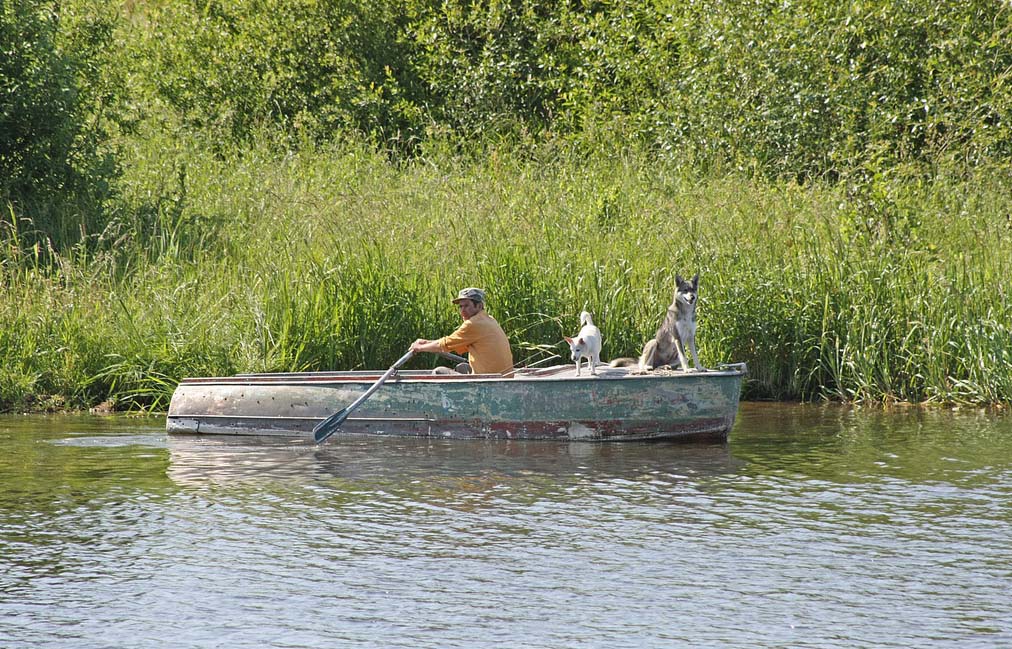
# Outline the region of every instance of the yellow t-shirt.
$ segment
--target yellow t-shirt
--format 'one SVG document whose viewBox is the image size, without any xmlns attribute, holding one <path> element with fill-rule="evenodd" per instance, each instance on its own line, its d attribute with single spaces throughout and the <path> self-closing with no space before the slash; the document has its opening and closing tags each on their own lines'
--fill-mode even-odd
<svg viewBox="0 0 1012 649">
<path fill-rule="evenodd" d="M 474 374 L 502 373 L 510 372 L 514 366 L 508 339 L 497 321 L 483 310 L 463 322 L 457 330 L 439 340 L 440 348 L 445 351 L 457 353 L 468 352 L 468 359 Z"/>
</svg>

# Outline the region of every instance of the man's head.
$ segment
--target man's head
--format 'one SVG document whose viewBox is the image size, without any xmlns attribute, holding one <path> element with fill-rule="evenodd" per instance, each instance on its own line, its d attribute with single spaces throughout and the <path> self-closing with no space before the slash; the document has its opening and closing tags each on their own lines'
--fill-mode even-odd
<svg viewBox="0 0 1012 649">
<path fill-rule="evenodd" d="M 471 287 L 460 290 L 457 297 L 452 302 L 459 307 L 462 319 L 468 319 L 483 309 L 485 300 L 485 294 L 483 290 L 478 288 Z"/>
</svg>

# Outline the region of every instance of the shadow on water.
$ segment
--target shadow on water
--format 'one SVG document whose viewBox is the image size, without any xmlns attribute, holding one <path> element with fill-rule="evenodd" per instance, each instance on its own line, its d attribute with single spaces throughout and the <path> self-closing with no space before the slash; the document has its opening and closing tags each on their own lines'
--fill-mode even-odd
<svg viewBox="0 0 1012 649">
<path fill-rule="evenodd" d="M 167 485 L 164 475 L 167 461 L 163 417 L 115 417 L 79 415 L 35 416 L 7 416 L 0 416 L 0 481 L 5 487 L 0 493 L 0 510 L 23 510 L 34 504 L 44 510 L 89 502 L 112 490 L 121 492 L 131 490 L 157 491 Z"/>
<path fill-rule="evenodd" d="M 1012 460 L 1012 416 L 991 411 L 913 408 L 867 409 L 835 405 L 809 406 L 769 403 L 747 403 L 742 405 L 731 439 L 731 453 L 747 465 L 751 475 L 788 473 L 837 482 L 896 479 L 911 483 L 950 482 L 967 482 L 1008 471 Z"/>
</svg>

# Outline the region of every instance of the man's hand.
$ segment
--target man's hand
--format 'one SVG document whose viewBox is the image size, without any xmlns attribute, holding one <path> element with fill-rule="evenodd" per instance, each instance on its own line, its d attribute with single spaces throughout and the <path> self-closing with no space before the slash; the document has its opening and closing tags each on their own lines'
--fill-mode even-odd
<svg viewBox="0 0 1012 649">
<path fill-rule="evenodd" d="M 433 341 L 425 339 L 418 339 L 410 345 L 410 350 L 416 352 L 437 352 L 441 351 L 438 341 Z"/>
</svg>

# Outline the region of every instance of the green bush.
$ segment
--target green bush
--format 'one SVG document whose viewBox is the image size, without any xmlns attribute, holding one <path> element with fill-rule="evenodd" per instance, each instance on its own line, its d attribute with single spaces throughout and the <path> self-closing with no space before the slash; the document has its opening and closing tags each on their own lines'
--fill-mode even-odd
<svg viewBox="0 0 1012 649">
<path fill-rule="evenodd" d="M 59 3 L 48 0 L 26 0 L 0 4 L 0 203 L 17 239 L 27 245 L 48 240 L 58 249 L 79 241 L 81 236 L 101 232 L 104 227 L 103 204 L 111 192 L 110 182 L 117 172 L 114 158 L 106 146 L 105 118 L 115 111 L 117 97 L 111 77 L 106 77 L 105 57 L 117 19 L 96 2 Z"/>
<path fill-rule="evenodd" d="M 297 142 L 339 139 L 349 133 L 364 134 L 381 146 L 408 147 L 416 136 L 418 108 L 411 102 L 416 82 L 405 63 L 406 53 L 397 38 L 398 28 L 407 18 L 397 3 L 376 3 L 359 0 L 261 0 L 255 3 L 236 0 L 153 2 L 140 10 L 143 27 L 135 30 L 129 64 L 138 68 L 140 89 L 177 111 L 184 124 L 207 134 L 210 145 L 227 148 L 246 141 L 263 128 L 287 133 Z"/>
<path fill-rule="evenodd" d="M 149 3 L 130 49 L 140 85 L 220 147 L 246 141 L 262 128 L 287 133 L 293 142 L 338 140 L 353 132 L 400 153 L 418 154 L 419 144 L 451 137 L 471 148 L 565 138 L 584 142 L 592 149 L 606 143 L 647 147 L 683 164 L 799 178 L 839 178 L 857 169 L 880 171 L 896 163 L 952 161 L 973 165 L 1005 162 L 1012 153 L 1012 84 L 1006 83 L 1012 60 L 1010 11 L 1001 0 L 941 3 L 918 0 L 840 3 L 827 0 L 645 3 L 632 0 L 607 2 L 549 2 L 545 0 L 401 0 L 376 4 L 357 0 L 214 2 Z"/>
<path fill-rule="evenodd" d="M 415 65 L 437 99 L 433 122 L 469 139 L 566 133 L 600 147 L 601 139 L 641 141 L 675 160 L 780 176 L 837 178 L 858 167 L 878 171 L 897 163 L 953 160 L 974 165 L 1006 161 L 1012 153 L 1012 84 L 1007 83 L 1012 51 L 1004 45 L 1012 35 L 1012 12 L 999 0 L 947 4 L 923 1 L 840 3 L 825 0 L 726 2 L 678 2 L 661 5 L 625 0 L 610 2 L 469 2 L 450 0 L 411 24 Z"/>
</svg>

